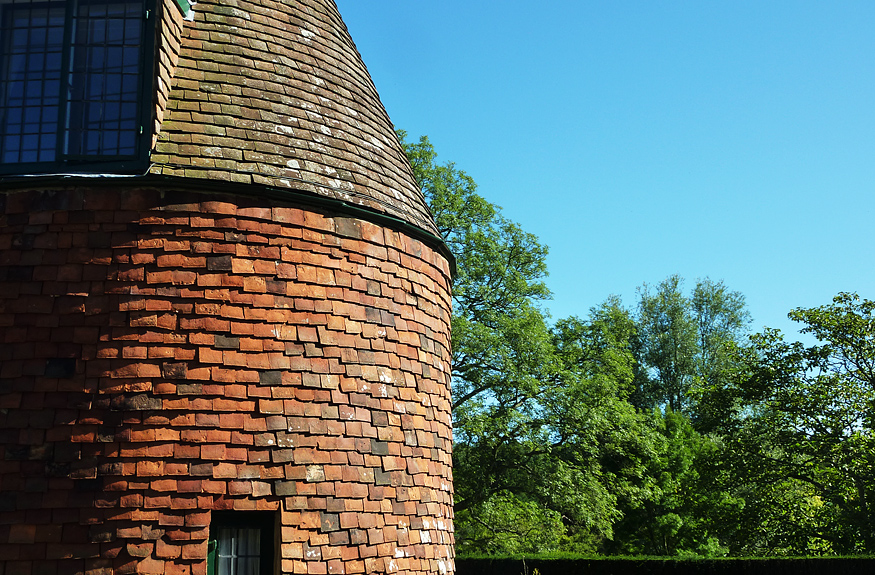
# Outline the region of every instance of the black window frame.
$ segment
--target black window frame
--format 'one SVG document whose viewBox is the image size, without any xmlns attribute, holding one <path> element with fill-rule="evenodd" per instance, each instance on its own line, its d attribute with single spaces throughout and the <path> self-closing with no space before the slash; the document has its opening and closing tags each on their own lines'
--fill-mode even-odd
<svg viewBox="0 0 875 575">
<path fill-rule="evenodd" d="M 0 178 L 36 175 L 69 174 L 74 175 L 103 174 L 133 175 L 145 173 L 149 165 L 155 102 L 154 74 L 156 41 L 156 0 L 137 0 L 142 2 L 141 47 L 139 53 L 139 75 L 137 91 L 138 95 L 137 103 L 134 152 L 130 154 L 78 155 L 64 153 L 65 138 L 68 129 L 63 123 L 68 100 L 61 89 L 55 134 L 56 144 L 55 159 L 48 161 L 0 163 Z M 10 0 L 0 0 L 0 22 L 3 21 L 5 11 L 11 6 L 46 5 L 64 4 L 64 36 L 62 44 L 62 60 L 61 83 L 67 82 L 73 73 L 71 61 L 73 17 L 81 3 L 102 2 L 112 3 L 112 0 L 33 0 L 29 3 Z M 3 60 L 7 53 L 5 40 L 0 29 L 0 91 L 5 90 L 9 77 Z M 0 133 L 5 129 L 6 121 L 2 116 L 4 108 L 0 108 Z M 6 97 L 0 92 L 0 99 Z"/>
<path fill-rule="evenodd" d="M 276 543 L 277 523 L 277 514 L 273 512 L 253 511 L 212 511 L 211 516 L 209 534 L 207 569 L 207 575 L 218 575 L 218 541 L 220 529 L 237 528 L 256 529 L 260 530 L 260 554 L 259 575 L 275 575 L 277 565 Z"/>
</svg>

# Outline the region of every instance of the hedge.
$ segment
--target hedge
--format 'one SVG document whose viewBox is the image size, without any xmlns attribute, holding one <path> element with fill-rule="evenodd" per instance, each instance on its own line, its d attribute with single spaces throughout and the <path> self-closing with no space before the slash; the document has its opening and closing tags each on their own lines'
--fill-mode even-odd
<svg viewBox="0 0 875 575">
<path fill-rule="evenodd" d="M 456 558 L 456 575 L 539 575 L 769 575 L 872 575 L 875 571 L 875 558 L 861 558 L 722 559 L 658 559 L 654 558 L 588 559 Z"/>
</svg>

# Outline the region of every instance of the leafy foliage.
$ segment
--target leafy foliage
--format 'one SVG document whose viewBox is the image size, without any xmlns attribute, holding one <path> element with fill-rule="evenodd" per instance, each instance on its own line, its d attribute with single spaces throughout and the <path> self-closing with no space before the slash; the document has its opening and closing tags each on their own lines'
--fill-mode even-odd
<svg viewBox="0 0 875 575">
<path fill-rule="evenodd" d="M 810 347 L 788 342 L 774 329 L 745 338 L 750 320 L 743 296 L 720 283 L 704 278 L 686 295 L 679 275 L 640 289 L 636 309 L 628 310 L 616 296 L 591 309 L 586 317 L 571 317 L 552 322 L 541 306 L 550 296 L 545 283 L 547 248 L 477 193 L 475 181 L 451 163 L 438 164 L 435 150 L 425 136 L 413 144 L 398 133 L 442 235 L 457 259 L 453 311 L 454 473 L 457 547 L 461 553 L 494 555 L 557 552 L 698 557 L 875 552 L 875 318 L 875 302 L 840 293 L 831 305 L 790 312 L 821 343 Z"/>
<path fill-rule="evenodd" d="M 783 478 L 791 480 L 807 505 L 802 511 L 805 528 L 796 538 L 821 540 L 819 548 L 828 552 L 846 553 L 875 551 L 875 524 L 871 521 L 875 510 L 875 433 L 872 426 L 875 401 L 875 303 L 844 292 L 835 297 L 833 304 L 816 308 L 794 310 L 789 317 L 806 324 L 802 331 L 815 335 L 822 343 L 808 348 L 797 342 L 787 343 L 778 331 L 770 330 L 752 337 L 752 346 L 741 354 L 734 389 L 720 400 L 731 399 L 736 408 L 732 413 L 730 438 L 733 456 L 739 465 L 745 465 L 749 480 L 761 485 Z"/>
<path fill-rule="evenodd" d="M 747 331 L 750 317 L 745 307 L 744 298 L 740 293 L 728 290 L 722 282 L 715 282 L 707 278 L 698 281 L 690 297 L 684 295 L 682 289 L 683 279 L 673 274 L 657 285 L 653 291 L 646 283 L 639 290 L 638 328 L 640 336 L 640 362 L 651 375 L 650 379 L 643 378 L 637 403 L 641 408 L 667 407 L 672 411 L 686 414 L 696 422 L 699 429 L 710 430 L 717 424 L 708 410 L 708 405 L 696 401 L 705 388 L 721 388 L 723 375 L 730 366 L 733 351 Z"/>
<path fill-rule="evenodd" d="M 542 549 L 558 549 L 566 538 L 565 531 L 560 514 L 534 501 L 523 499 L 509 491 L 501 491 L 493 494 L 486 500 L 476 506 L 463 511 L 457 518 L 458 527 L 456 533 L 458 539 L 457 552 L 461 554 L 476 552 L 491 554 L 512 554 L 535 553 Z"/>
</svg>

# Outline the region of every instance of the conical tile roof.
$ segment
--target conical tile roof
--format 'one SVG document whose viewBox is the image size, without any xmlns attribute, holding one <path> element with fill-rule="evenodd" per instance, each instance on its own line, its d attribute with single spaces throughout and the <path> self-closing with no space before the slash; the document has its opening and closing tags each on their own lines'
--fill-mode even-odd
<svg viewBox="0 0 875 575">
<path fill-rule="evenodd" d="M 164 17 L 162 56 L 163 76 L 173 75 L 165 102 L 159 102 L 158 138 L 152 157 L 152 173 L 176 176 L 247 183 L 334 199 L 402 220 L 432 234 L 438 233 L 375 86 L 332 0 L 202 0 L 193 5 L 189 19 L 179 31 L 180 20 Z"/>
</svg>

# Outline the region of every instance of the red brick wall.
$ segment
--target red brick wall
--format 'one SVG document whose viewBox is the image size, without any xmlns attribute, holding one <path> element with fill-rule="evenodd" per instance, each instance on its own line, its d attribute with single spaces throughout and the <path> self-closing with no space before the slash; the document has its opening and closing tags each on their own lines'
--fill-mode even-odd
<svg viewBox="0 0 875 575">
<path fill-rule="evenodd" d="M 211 510 L 275 511 L 280 527 L 281 573 L 452 573 L 451 438 L 449 383 L 449 282 L 447 261 L 429 246 L 405 234 L 360 219 L 239 197 L 103 187 L 0 193 L 0 575 L 46 575 L 130 573 L 204 574 Z"/>
</svg>

